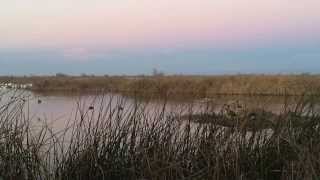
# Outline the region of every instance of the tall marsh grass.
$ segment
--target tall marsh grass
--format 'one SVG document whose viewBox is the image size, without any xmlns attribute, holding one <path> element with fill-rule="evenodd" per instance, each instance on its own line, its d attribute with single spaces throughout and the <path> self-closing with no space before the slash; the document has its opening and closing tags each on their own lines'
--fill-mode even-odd
<svg viewBox="0 0 320 180">
<path fill-rule="evenodd" d="M 89 91 L 105 90 L 115 92 L 121 92 L 128 95 L 135 95 L 151 97 L 155 96 L 175 98 L 184 98 L 189 97 L 198 98 L 211 97 L 217 95 L 270 95 L 281 96 L 285 95 L 300 96 L 307 92 L 311 94 L 320 94 L 320 75 L 315 75 L 300 74 L 302 75 L 231 75 L 209 76 L 136 76 L 87 76 L 83 77 L 77 76 L 44 76 L 22 77 L 0 77 L 0 82 L 31 83 L 33 84 L 32 90 L 39 91 Z"/>
<path fill-rule="evenodd" d="M 192 123 L 191 120 L 179 121 L 179 112 L 171 112 L 164 105 L 150 112 L 145 104 L 137 102 L 129 104 L 121 99 L 115 99 L 107 100 L 103 95 L 96 99 L 102 105 L 97 108 L 86 108 L 79 102 L 77 106 L 77 114 L 67 123 L 66 128 L 58 131 L 53 129 L 45 122 L 34 123 L 28 114 L 28 102 L 16 97 L 3 104 L 0 109 L 0 178 L 5 179 L 142 179 L 158 180 L 167 179 L 298 179 L 320 179 L 320 117 L 318 112 L 311 111 L 311 100 L 302 100 L 298 111 L 284 112 L 279 116 L 276 126 L 268 130 L 263 129 L 251 131 L 246 131 L 240 127 L 228 128 L 211 123 L 203 124 Z M 298 126 L 291 125 L 298 120 L 304 121 Z"/>
</svg>

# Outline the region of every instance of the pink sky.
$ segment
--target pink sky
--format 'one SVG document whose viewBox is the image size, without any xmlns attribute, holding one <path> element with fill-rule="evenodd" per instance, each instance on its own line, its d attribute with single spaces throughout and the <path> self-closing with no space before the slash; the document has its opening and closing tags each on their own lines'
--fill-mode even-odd
<svg viewBox="0 0 320 180">
<path fill-rule="evenodd" d="M 15 48 L 32 47 L 46 47 L 80 49 L 82 54 L 88 48 L 113 48 L 182 46 L 199 46 L 236 47 L 244 44 L 267 43 L 274 41 L 291 41 L 297 43 L 301 40 L 307 40 L 320 37 L 320 0 L 314 0 L 183 0 L 62 0 L 31 0 L 25 1 L 12 0 L 1 3 L 0 12 L 0 47 L 11 47 Z"/>
</svg>

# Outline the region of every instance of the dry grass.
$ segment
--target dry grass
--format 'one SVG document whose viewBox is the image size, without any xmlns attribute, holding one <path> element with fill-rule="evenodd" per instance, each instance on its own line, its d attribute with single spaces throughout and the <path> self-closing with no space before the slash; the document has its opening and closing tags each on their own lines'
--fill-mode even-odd
<svg viewBox="0 0 320 180">
<path fill-rule="evenodd" d="M 32 90 L 37 91 L 96 91 L 101 89 L 116 92 L 121 92 L 128 95 L 135 95 L 153 97 L 179 97 L 183 98 L 188 97 L 196 98 L 211 97 L 217 95 L 274 95 L 278 96 L 282 95 L 302 95 L 307 92 L 313 94 L 319 94 L 320 90 L 320 75 L 235 75 L 231 76 L 135 76 L 129 77 L 125 76 L 91 77 L 71 77 L 73 76 L 60 77 L 1 77 L 0 82 L 3 82 L 34 83 Z"/>
<path fill-rule="evenodd" d="M 24 109 L 26 105 L 24 99 L 16 98 L 4 103 L 0 110 L 0 175 L 2 179 L 155 179 L 285 179 L 316 179 L 320 177 L 320 119 L 319 112 L 313 110 L 313 98 L 307 97 L 301 101 L 294 112 L 297 118 L 303 118 L 304 123 L 298 126 L 291 126 L 297 119 L 284 113 L 280 115 L 276 126 L 270 131 L 263 130 L 245 131 L 240 126 L 233 128 L 225 128 L 213 123 L 205 124 L 193 124 L 191 120 L 179 121 L 181 114 L 168 111 L 165 104 L 150 114 L 144 105 L 137 101 L 133 104 L 128 104 L 120 98 L 107 101 L 102 94 L 97 100 L 102 106 L 98 109 L 90 110 L 82 108 L 79 102 L 77 113 L 66 129 L 60 132 L 55 132 L 44 122 L 37 124 L 40 128 L 35 132 L 32 121 Z M 130 106 L 123 109 L 118 107 Z"/>
</svg>

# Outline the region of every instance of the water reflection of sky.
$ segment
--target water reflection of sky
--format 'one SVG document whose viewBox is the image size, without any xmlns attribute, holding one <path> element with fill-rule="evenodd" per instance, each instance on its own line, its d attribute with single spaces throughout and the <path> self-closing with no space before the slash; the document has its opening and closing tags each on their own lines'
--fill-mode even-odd
<svg viewBox="0 0 320 180">
<path fill-rule="evenodd" d="M 128 113 L 135 108 L 136 104 L 141 108 L 145 107 L 144 111 L 151 116 L 159 115 L 163 108 L 165 102 L 161 100 L 152 100 L 147 102 L 142 100 L 136 101 L 132 98 L 124 97 L 118 94 L 108 94 L 103 96 L 91 95 L 77 95 L 73 96 L 67 95 L 68 96 L 54 94 L 50 95 L 51 94 L 41 95 L 26 91 L 14 91 L 6 92 L 2 90 L 0 94 L 1 98 L 0 104 L 1 106 L 10 101 L 17 100 L 23 103 L 23 99 L 26 99 L 25 111 L 33 121 L 49 124 L 59 129 L 65 127 L 67 123 L 76 119 L 79 118 L 79 114 L 80 110 L 84 114 L 98 116 L 101 107 L 105 112 L 109 106 L 111 111 L 118 108 L 124 113 Z M 290 105 L 291 104 L 299 99 L 299 97 L 283 98 L 285 97 L 272 97 L 264 96 L 260 97 L 246 96 L 248 97 L 240 96 L 219 96 L 205 101 L 201 100 L 196 100 L 192 101 L 188 100 L 184 101 L 167 101 L 164 108 L 169 115 L 171 112 L 180 114 L 192 112 L 210 111 L 214 111 L 218 112 L 224 104 L 237 100 L 249 108 L 262 108 L 272 112 L 279 113 L 283 110 L 286 103 Z M 91 106 L 93 109 L 89 110 Z"/>
</svg>

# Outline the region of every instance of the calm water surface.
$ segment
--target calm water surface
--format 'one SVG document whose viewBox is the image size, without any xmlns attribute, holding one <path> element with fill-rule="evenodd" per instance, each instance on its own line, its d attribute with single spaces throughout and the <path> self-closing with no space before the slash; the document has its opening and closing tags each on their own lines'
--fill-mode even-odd
<svg viewBox="0 0 320 180">
<path fill-rule="evenodd" d="M 219 111 L 223 105 L 231 102 L 238 101 L 251 108 L 262 108 L 275 113 L 280 113 L 287 104 L 294 104 L 299 98 L 272 97 L 266 96 L 259 97 L 241 96 L 218 96 L 210 99 L 184 100 L 163 102 L 163 100 L 152 100 L 147 102 L 146 100 L 136 100 L 132 98 L 122 96 L 119 94 L 109 94 L 103 95 L 87 94 L 83 95 L 77 94 L 65 94 L 61 93 L 57 94 L 39 94 L 28 91 L 12 91 L 1 90 L 1 98 L 0 105 L 3 105 L 7 102 L 15 98 L 21 99 L 21 101 L 25 100 L 25 112 L 33 121 L 38 122 L 44 121 L 59 129 L 64 127 L 77 116 L 80 112 L 98 114 L 101 107 L 121 108 L 124 112 L 129 111 L 134 108 L 137 103 L 141 106 L 146 107 L 145 111 L 152 115 L 162 110 L 166 103 L 166 112 L 184 113 L 192 111 L 193 112 L 205 111 L 210 110 L 215 111 Z"/>
</svg>

